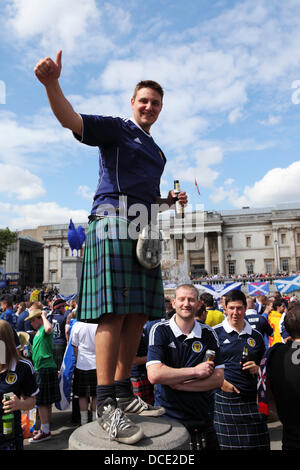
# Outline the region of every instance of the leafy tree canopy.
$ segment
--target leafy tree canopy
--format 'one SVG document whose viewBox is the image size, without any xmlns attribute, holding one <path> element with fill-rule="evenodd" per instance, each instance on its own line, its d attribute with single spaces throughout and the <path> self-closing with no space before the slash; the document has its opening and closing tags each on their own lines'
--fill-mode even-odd
<svg viewBox="0 0 300 470">
<path fill-rule="evenodd" d="M 17 240 L 17 232 L 13 232 L 8 229 L 10 228 L 5 228 L 7 229 L 0 229 L 0 266 L 5 261 L 6 253 L 7 248 L 13 243 Z"/>
</svg>

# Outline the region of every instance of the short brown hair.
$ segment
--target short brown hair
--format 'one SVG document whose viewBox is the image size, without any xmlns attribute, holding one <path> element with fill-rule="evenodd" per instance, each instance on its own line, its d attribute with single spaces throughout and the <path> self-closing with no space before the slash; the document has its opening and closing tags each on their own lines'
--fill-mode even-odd
<svg viewBox="0 0 300 470">
<path fill-rule="evenodd" d="M 284 325 L 286 329 L 289 334 L 293 339 L 298 338 L 300 338 L 300 303 L 298 302 L 292 302 L 289 306 L 286 314 L 284 318 Z"/>
<path fill-rule="evenodd" d="M 156 91 L 160 94 L 161 98 L 162 101 L 163 99 L 164 93 L 163 89 L 160 84 L 154 81 L 150 80 L 141 80 L 136 86 L 134 90 L 133 97 L 135 99 L 137 93 L 140 89 L 145 88 L 150 88 Z"/>
<path fill-rule="evenodd" d="M 199 297 L 199 292 L 197 288 L 192 284 L 180 284 L 182 285 L 178 285 L 175 290 L 175 296 L 176 298 L 177 291 L 182 288 L 187 289 L 194 290 L 197 296 L 197 300 Z"/>
</svg>

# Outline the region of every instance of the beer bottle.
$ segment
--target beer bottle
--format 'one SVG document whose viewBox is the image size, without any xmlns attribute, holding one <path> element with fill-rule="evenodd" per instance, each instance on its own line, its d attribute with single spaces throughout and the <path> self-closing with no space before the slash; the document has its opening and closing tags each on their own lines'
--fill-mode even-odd
<svg viewBox="0 0 300 470">
<path fill-rule="evenodd" d="M 249 358 L 248 353 L 248 348 L 245 346 L 244 346 L 242 354 L 241 365 L 242 368 L 243 366 L 246 362 L 248 362 Z"/>
<path fill-rule="evenodd" d="M 14 437 L 14 414 L 15 413 L 12 412 L 8 413 L 3 413 L 2 420 L 2 424 L 3 434 L 4 438 L 9 439 L 13 439 Z M 5 401 L 10 401 L 10 397 L 11 396 L 7 395 L 5 397 Z"/>
<path fill-rule="evenodd" d="M 180 188 L 179 180 L 174 180 L 174 191 L 176 195 L 175 210 L 176 219 L 177 218 L 183 218 L 184 216 L 184 207 L 182 206 L 181 205 L 178 200 L 178 195 L 180 192 L 181 191 Z"/>
</svg>

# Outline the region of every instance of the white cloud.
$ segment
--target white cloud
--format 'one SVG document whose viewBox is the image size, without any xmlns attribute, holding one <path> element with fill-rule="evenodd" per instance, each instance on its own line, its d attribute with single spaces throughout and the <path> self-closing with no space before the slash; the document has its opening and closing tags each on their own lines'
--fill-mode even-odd
<svg viewBox="0 0 300 470">
<path fill-rule="evenodd" d="M 36 204 L 14 205 L 10 214 L 10 218 L 6 218 L 5 222 L 3 219 L 2 225 L 7 225 L 13 230 L 17 229 L 34 228 L 40 225 L 62 224 L 63 223 L 68 224 L 71 217 L 74 223 L 82 223 L 87 221 L 88 216 L 88 212 L 84 210 L 73 210 L 67 207 L 61 207 L 55 202 L 40 202 Z"/>
<path fill-rule="evenodd" d="M 4 193 L 6 196 L 11 197 L 15 196 L 18 200 L 26 200 L 35 198 L 43 196 L 45 192 L 42 181 L 39 177 L 31 173 L 27 170 L 23 169 L 13 165 L 1 164 L 0 162 L 0 192 Z"/>
<path fill-rule="evenodd" d="M 275 204 L 283 202 L 294 202 L 300 200 L 300 187 L 299 183 L 300 167 L 300 161 L 296 161 L 286 168 L 275 168 L 267 172 L 263 178 L 255 183 L 253 186 L 247 186 L 243 193 L 243 197 L 250 203 L 246 205 L 260 206 L 265 205 Z"/>
<path fill-rule="evenodd" d="M 286 168 L 275 168 L 267 172 L 262 179 L 256 182 L 251 186 L 246 186 L 242 192 L 237 188 L 226 188 L 223 186 L 216 188 L 209 198 L 216 204 L 226 200 L 235 207 L 241 207 L 245 206 L 256 207 L 272 206 L 278 204 L 296 202 L 300 200 L 300 188 L 299 183 L 300 165 L 300 161 L 296 161 Z"/>
<path fill-rule="evenodd" d="M 182 155 L 175 160 L 168 163 L 167 173 L 168 171 L 173 175 L 174 179 L 180 179 L 183 181 L 194 183 L 196 177 L 198 185 L 204 187 L 212 187 L 216 179 L 219 175 L 218 171 L 211 169 L 210 166 L 220 164 L 224 155 L 220 147 L 212 147 L 210 148 L 202 149 L 195 152 L 194 156 L 188 155 Z"/>
<path fill-rule="evenodd" d="M 279 124 L 281 120 L 281 118 L 282 117 L 278 116 L 269 115 L 267 119 L 265 120 L 260 120 L 259 123 L 265 126 L 273 126 Z"/>
<path fill-rule="evenodd" d="M 243 114 L 240 108 L 234 108 L 230 113 L 228 117 L 229 122 L 232 124 L 233 124 L 242 118 Z"/>
<path fill-rule="evenodd" d="M 67 58 L 66 65 L 67 70 L 71 66 L 89 62 L 99 62 L 108 54 L 112 53 L 117 47 L 114 43 L 116 37 L 129 32 L 132 27 L 130 14 L 127 10 L 109 3 L 100 3 L 95 0 L 52 0 L 48 2 L 42 2 L 38 0 L 7 0 L 6 20 L 3 24 L 3 28 L 6 32 L 6 40 L 13 43 L 15 47 L 24 52 L 23 62 L 27 68 L 29 62 L 33 63 L 37 58 L 49 55 L 55 57 L 56 50 L 63 49 L 63 57 Z"/>
<path fill-rule="evenodd" d="M 90 187 L 86 185 L 80 185 L 77 189 L 77 194 L 81 195 L 84 198 L 88 200 L 90 200 L 92 199 L 94 195 L 94 191 L 92 191 Z"/>
</svg>

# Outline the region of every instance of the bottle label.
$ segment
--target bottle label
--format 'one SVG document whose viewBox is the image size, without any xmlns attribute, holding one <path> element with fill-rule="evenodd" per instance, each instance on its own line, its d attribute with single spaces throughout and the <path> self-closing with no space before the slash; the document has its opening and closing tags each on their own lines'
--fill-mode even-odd
<svg viewBox="0 0 300 470">
<path fill-rule="evenodd" d="M 3 424 L 3 435 L 7 437 L 13 434 L 13 422 L 12 420 L 10 421 L 4 421 Z"/>
</svg>

